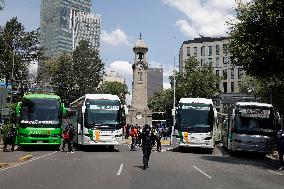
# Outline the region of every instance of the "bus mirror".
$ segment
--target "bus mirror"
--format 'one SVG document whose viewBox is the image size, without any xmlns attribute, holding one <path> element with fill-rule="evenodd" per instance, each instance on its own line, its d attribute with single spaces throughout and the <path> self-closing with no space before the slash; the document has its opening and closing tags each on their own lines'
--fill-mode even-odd
<svg viewBox="0 0 284 189">
<path fill-rule="evenodd" d="M 172 109 L 172 116 L 175 116 L 176 114 L 176 109 Z"/>
<path fill-rule="evenodd" d="M 82 106 L 82 113 L 84 114 L 86 110 L 86 106 Z"/>
</svg>

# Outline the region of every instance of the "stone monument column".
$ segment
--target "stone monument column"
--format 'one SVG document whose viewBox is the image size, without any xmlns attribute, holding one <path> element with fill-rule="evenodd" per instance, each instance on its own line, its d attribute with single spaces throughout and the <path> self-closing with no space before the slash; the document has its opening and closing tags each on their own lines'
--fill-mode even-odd
<svg viewBox="0 0 284 189">
<path fill-rule="evenodd" d="M 131 105 L 127 119 L 127 123 L 129 124 L 143 126 L 147 124 L 151 125 L 152 119 L 152 114 L 147 105 L 147 83 L 148 83 L 147 79 L 148 67 L 147 54 L 148 48 L 144 41 L 142 40 L 141 33 L 140 36 L 138 40 L 133 48 L 134 56 L 134 61 L 132 67 L 133 71 L 132 94 L 132 98 Z"/>
</svg>

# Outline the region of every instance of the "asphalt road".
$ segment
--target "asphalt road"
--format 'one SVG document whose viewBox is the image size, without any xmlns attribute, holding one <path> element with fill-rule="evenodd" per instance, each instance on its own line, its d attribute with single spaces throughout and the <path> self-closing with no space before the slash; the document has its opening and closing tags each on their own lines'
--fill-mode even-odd
<svg viewBox="0 0 284 189">
<path fill-rule="evenodd" d="M 207 154 L 206 151 L 189 151 L 181 152 L 176 150 L 170 151 L 167 146 L 163 146 L 163 152 L 152 152 L 150 159 L 150 168 L 146 170 L 142 170 L 142 151 L 139 149 L 133 152 L 129 150 L 129 146 L 125 145 L 117 147 L 115 151 L 107 151 L 107 149 L 95 148 L 89 148 L 84 151 L 77 151 L 73 154 L 63 152 L 49 151 L 33 152 L 36 154 L 33 159 L 27 162 L 15 165 L 9 168 L 0 170 L 0 189 L 25 189 L 38 188 L 83 189 L 96 188 L 135 189 L 150 188 L 157 189 L 161 188 L 180 189 L 184 188 L 201 189 L 211 189 L 215 188 L 222 189 L 252 188 L 279 189 L 284 189 L 284 172 L 277 171 L 278 162 L 273 160 L 245 154 L 237 157 L 228 155 L 224 155 L 217 150 L 213 154 Z"/>
</svg>

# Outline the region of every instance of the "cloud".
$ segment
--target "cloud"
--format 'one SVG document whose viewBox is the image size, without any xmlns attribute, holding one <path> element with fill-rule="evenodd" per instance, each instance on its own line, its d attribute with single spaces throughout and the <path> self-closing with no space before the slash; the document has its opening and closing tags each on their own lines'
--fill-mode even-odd
<svg viewBox="0 0 284 189">
<path fill-rule="evenodd" d="M 115 46 L 124 45 L 122 44 L 126 45 L 130 45 L 129 41 L 128 43 L 128 38 L 124 31 L 121 30 L 121 29 L 117 29 L 109 33 L 107 31 L 103 30 L 101 36 L 101 38 L 102 42 L 103 42 L 110 45 Z"/>
<path fill-rule="evenodd" d="M 163 85 L 163 89 L 167 89 L 171 88 L 171 84 L 168 82 L 164 82 Z"/>
<path fill-rule="evenodd" d="M 175 26 L 183 33 L 187 36 L 191 38 L 198 37 L 198 35 L 211 36 L 225 36 L 228 31 L 228 27 L 226 22 L 235 19 L 234 7 L 236 6 L 235 0 L 163 0 L 164 4 L 174 7 L 179 11 L 183 13 L 188 19 L 181 19 L 175 22 Z M 249 0 L 244 1 L 248 2 Z"/>
</svg>

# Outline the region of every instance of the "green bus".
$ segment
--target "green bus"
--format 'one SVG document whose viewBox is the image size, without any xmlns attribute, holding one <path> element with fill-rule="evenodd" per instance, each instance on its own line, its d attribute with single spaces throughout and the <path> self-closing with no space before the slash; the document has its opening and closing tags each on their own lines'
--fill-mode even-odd
<svg viewBox="0 0 284 189">
<path fill-rule="evenodd" d="M 21 146 L 28 145 L 52 145 L 59 149 L 61 142 L 61 137 L 63 122 L 63 118 L 66 114 L 66 109 L 59 96 L 51 94 L 27 94 L 23 96 L 22 101 L 17 103 L 16 110 L 16 117 L 17 115 L 16 123 L 17 131 L 16 144 Z"/>
</svg>

